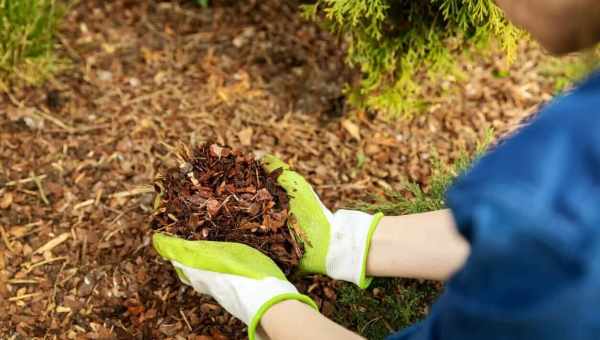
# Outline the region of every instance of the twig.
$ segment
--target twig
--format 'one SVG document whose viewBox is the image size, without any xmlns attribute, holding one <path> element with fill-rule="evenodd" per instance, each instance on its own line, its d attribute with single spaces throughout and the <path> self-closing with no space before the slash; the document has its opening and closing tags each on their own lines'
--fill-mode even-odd
<svg viewBox="0 0 600 340">
<path fill-rule="evenodd" d="M 56 125 L 70 133 L 74 132 L 74 128 L 64 123 L 60 120 L 56 118 L 51 115 L 40 110 L 39 111 L 35 111 L 31 114 L 36 115 L 41 117 L 41 118 L 49 120 L 52 123 Z"/>
<path fill-rule="evenodd" d="M 43 224 L 43 222 L 42 221 L 38 221 L 36 222 L 30 223 L 20 227 L 14 227 L 14 229 L 12 230 L 19 228 L 27 229 L 31 228 L 32 229 L 20 235 L 14 235 L 13 233 L 13 239 L 19 239 L 27 236 L 30 235 L 36 231 L 33 227 L 39 226 Z"/>
<path fill-rule="evenodd" d="M 75 60 L 79 60 L 82 58 L 81 57 L 77 52 L 70 44 L 68 40 L 62 34 L 58 33 L 56 33 L 56 35 L 65 49 L 68 54 L 69 54 L 70 58 Z"/>
<path fill-rule="evenodd" d="M 193 328 L 191 326 L 184 313 L 183 310 L 179 309 L 181 310 L 179 310 L 181 315 L 182 315 L 184 321 L 190 331 L 193 331 Z"/>
<path fill-rule="evenodd" d="M 167 88 L 165 88 L 147 94 L 141 95 L 137 97 L 121 102 L 122 106 L 125 106 L 137 103 L 142 102 L 155 97 L 169 91 L 171 89 Z"/>
<path fill-rule="evenodd" d="M 34 179 L 33 180 L 35 183 L 38 189 L 40 196 L 41 200 L 47 205 L 51 204 L 50 203 L 44 191 L 42 183 L 39 177 L 35 176 L 35 174 L 32 170 L 30 173 L 30 177 Z"/>
<path fill-rule="evenodd" d="M 73 273 L 69 273 L 63 280 L 59 282 L 59 286 L 61 286 L 61 287 L 67 282 L 71 279 L 78 273 L 78 269 L 77 268 L 74 268 L 67 270 L 67 272 L 71 272 Z"/>
<path fill-rule="evenodd" d="M 31 279 L 12 279 L 7 281 L 8 284 L 39 284 L 39 281 Z"/>
<path fill-rule="evenodd" d="M 150 186 L 141 186 L 135 188 L 131 190 L 114 193 L 108 196 L 111 198 L 121 198 L 126 197 L 135 196 L 147 193 L 154 192 L 154 188 Z"/>
<path fill-rule="evenodd" d="M 57 290 L 58 280 L 67 264 L 67 262 L 63 263 L 58 274 L 56 275 L 53 286 L 53 292 L 51 297 L 47 300 L 46 309 L 47 311 L 51 311 L 51 309 L 47 308 L 51 305 L 56 306 L 56 296 Z"/>
<path fill-rule="evenodd" d="M 88 200 L 81 202 L 77 204 L 73 207 L 73 210 L 77 210 L 94 204 L 95 200 L 93 199 L 88 199 Z"/>
<path fill-rule="evenodd" d="M 376 322 L 382 319 L 381 315 L 380 317 L 377 317 L 369 321 L 361 328 L 360 333 L 363 334 L 364 334 L 364 332 L 367 328 L 367 327 Z"/>
<path fill-rule="evenodd" d="M 64 233 L 49 241 L 35 251 L 34 250 L 34 254 L 38 253 L 41 254 L 47 251 L 51 250 L 65 241 L 71 236 L 70 233 Z"/>
<path fill-rule="evenodd" d="M 103 239 L 107 241 L 110 240 L 111 237 L 117 233 L 127 228 L 127 226 L 123 226 L 114 230 L 113 230 L 106 235 Z"/>
<path fill-rule="evenodd" d="M 6 247 L 10 252 L 14 252 L 14 250 L 11 245 L 6 232 L 3 226 L 0 226 L 0 233 L 2 237 L 4 243 Z"/>
<path fill-rule="evenodd" d="M 39 180 L 45 179 L 47 176 L 48 175 L 41 175 L 39 176 L 31 177 L 19 180 L 11 181 L 2 184 L 4 187 L 15 186 L 19 184 L 24 184 L 37 181 L 36 180 L 36 178 Z"/>
<path fill-rule="evenodd" d="M 60 256 L 62 257 L 51 258 L 51 259 L 41 261 L 31 265 L 26 269 L 25 273 L 29 273 L 30 272 L 34 269 L 41 266 L 57 261 L 68 260 L 68 257 L 64 256 Z"/>
<path fill-rule="evenodd" d="M 22 300 L 32 298 L 39 296 L 43 295 L 42 294 L 41 292 L 36 292 L 38 293 L 34 293 L 26 294 L 9 298 L 8 301 L 13 302 Z"/>
</svg>

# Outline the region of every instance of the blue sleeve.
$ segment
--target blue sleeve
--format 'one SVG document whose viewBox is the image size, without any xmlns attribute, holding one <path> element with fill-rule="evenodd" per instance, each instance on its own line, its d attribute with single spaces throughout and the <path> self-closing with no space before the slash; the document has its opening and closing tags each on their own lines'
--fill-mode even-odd
<svg viewBox="0 0 600 340">
<path fill-rule="evenodd" d="M 448 202 L 460 231 L 471 245 L 471 253 L 464 267 L 449 280 L 444 293 L 433 307 L 428 319 L 388 339 L 408 340 L 600 340 L 600 74 L 591 78 L 575 91 L 558 99 L 543 110 L 533 123 L 480 160 L 472 169 L 458 180 L 448 193 Z"/>
</svg>

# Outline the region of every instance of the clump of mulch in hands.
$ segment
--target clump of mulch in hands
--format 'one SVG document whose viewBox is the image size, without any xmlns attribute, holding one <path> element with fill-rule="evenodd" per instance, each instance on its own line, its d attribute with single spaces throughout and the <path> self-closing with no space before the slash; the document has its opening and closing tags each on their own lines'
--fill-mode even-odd
<svg viewBox="0 0 600 340">
<path fill-rule="evenodd" d="M 275 171 L 268 175 L 252 154 L 246 154 L 228 147 L 206 143 L 190 151 L 182 146 L 179 153 L 180 166 L 170 169 L 155 181 L 155 189 L 158 193 L 151 225 L 154 230 L 174 235 L 189 240 L 201 240 L 239 242 L 256 248 L 274 260 L 287 276 L 298 266 L 303 253 L 302 243 L 295 232 L 287 226 L 289 214 L 287 193 L 275 182 L 281 171 Z"/>
</svg>

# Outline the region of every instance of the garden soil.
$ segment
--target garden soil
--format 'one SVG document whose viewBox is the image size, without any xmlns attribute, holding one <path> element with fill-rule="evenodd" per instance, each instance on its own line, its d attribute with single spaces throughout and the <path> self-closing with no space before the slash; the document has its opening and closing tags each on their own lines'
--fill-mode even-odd
<svg viewBox="0 0 600 340">
<path fill-rule="evenodd" d="M 507 74 L 503 59 L 492 53 L 476 63 L 465 59 L 461 67 L 466 79 L 449 76 L 433 81 L 421 80 L 430 102 L 425 112 L 411 119 L 389 121 L 370 112 L 351 112 L 344 102 L 343 85 L 358 79 L 343 63 L 344 41 L 301 19 L 294 1 L 216 1 L 208 8 L 197 7 L 190 1 L 90 1 L 80 1 L 67 13 L 58 41 L 66 65 L 60 75 L 39 88 L 22 88 L 0 95 L 0 339 L 23 339 L 244 339 L 246 328 L 213 301 L 180 283 L 171 269 L 150 247 L 150 225 L 155 196 L 152 184 L 157 175 L 177 165 L 177 144 L 199 145 L 211 140 L 259 156 L 272 152 L 285 160 L 312 183 L 325 204 L 335 210 L 354 200 L 396 189 L 409 179 L 426 187 L 433 153 L 443 162 L 451 162 L 463 149 L 472 150 L 488 126 L 494 128 L 497 136 L 513 129 L 553 94 L 553 83 L 538 72 L 543 53 L 525 41 Z M 318 276 L 293 279 L 300 290 L 312 296 L 326 316 L 336 315 L 336 291 L 341 283 Z"/>
</svg>

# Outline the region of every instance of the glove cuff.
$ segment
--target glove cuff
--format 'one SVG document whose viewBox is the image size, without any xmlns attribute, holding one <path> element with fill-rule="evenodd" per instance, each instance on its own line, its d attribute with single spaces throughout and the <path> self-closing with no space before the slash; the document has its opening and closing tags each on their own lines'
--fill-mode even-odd
<svg viewBox="0 0 600 340">
<path fill-rule="evenodd" d="M 287 300 L 296 300 L 304 303 L 308 305 L 318 311 L 318 307 L 314 301 L 309 297 L 305 295 L 298 293 L 286 293 L 275 296 L 269 300 L 264 303 L 256 312 L 248 325 L 248 336 L 249 340 L 256 340 L 256 330 L 259 324 L 262 317 L 266 312 L 269 308 L 278 303 Z"/>
<path fill-rule="evenodd" d="M 366 277 L 366 264 L 372 236 L 384 214 L 379 213 L 375 215 L 371 215 L 363 212 L 347 210 L 339 210 L 333 216 L 331 222 L 331 237 L 326 261 L 327 263 L 327 275 L 335 279 L 352 282 L 361 288 L 367 288 L 373 279 Z"/>
</svg>

